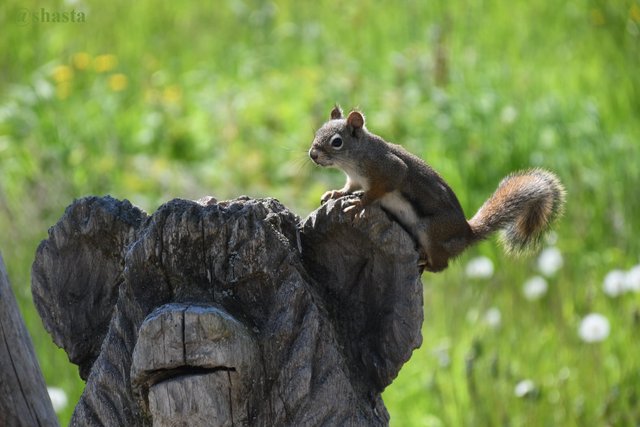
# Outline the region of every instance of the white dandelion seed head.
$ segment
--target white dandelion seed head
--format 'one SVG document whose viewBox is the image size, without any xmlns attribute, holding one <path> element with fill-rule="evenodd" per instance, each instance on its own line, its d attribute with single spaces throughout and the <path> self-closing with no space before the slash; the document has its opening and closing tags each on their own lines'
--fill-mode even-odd
<svg viewBox="0 0 640 427">
<path fill-rule="evenodd" d="M 636 266 L 632 268 L 626 273 L 625 278 L 625 290 L 633 292 L 640 292 L 640 265 L 636 265 Z"/>
<path fill-rule="evenodd" d="M 484 322 L 490 327 L 495 329 L 501 326 L 501 314 L 500 310 L 496 307 L 492 307 L 485 312 L 484 318 Z"/>
<path fill-rule="evenodd" d="M 442 346 L 435 349 L 434 349 L 433 353 L 436 358 L 437 359 L 440 366 L 440 367 L 445 368 L 449 367 L 451 364 L 451 360 L 449 352 L 449 347 L 447 346 Z"/>
<path fill-rule="evenodd" d="M 555 247 L 551 246 L 542 250 L 538 258 L 537 263 L 539 271 L 546 277 L 550 277 L 556 274 L 559 269 L 563 266 L 563 258 L 560 250 Z"/>
<path fill-rule="evenodd" d="M 58 387 L 47 387 L 48 394 L 51 400 L 54 411 L 57 413 L 65 409 L 68 403 L 68 398 L 66 392 L 62 389 Z"/>
<path fill-rule="evenodd" d="M 627 281 L 627 274 L 623 271 L 618 269 L 614 269 L 606 274 L 603 283 L 603 290 L 606 295 L 613 298 L 618 296 L 622 294 L 626 291 Z"/>
<path fill-rule="evenodd" d="M 525 397 L 529 395 L 535 391 L 535 384 L 531 379 L 526 379 L 517 383 L 514 389 L 515 396 L 521 398 Z"/>
<path fill-rule="evenodd" d="M 503 124 L 509 125 L 513 123 L 517 119 L 518 113 L 517 109 L 514 106 L 510 105 L 506 105 L 501 111 L 500 116 L 500 120 L 501 120 Z"/>
<path fill-rule="evenodd" d="M 558 380 L 563 381 L 563 382 L 568 380 L 569 379 L 571 375 L 571 371 L 570 368 L 565 366 L 560 369 L 558 373 Z"/>
<path fill-rule="evenodd" d="M 467 277 L 474 279 L 486 279 L 492 277 L 494 270 L 494 266 L 492 260 L 484 256 L 480 256 L 470 260 L 466 266 L 466 273 Z"/>
<path fill-rule="evenodd" d="M 545 295 L 548 289 L 548 285 L 546 280 L 541 276 L 535 276 L 530 278 L 524 283 L 523 288 L 523 292 L 526 299 L 531 301 L 539 299 Z"/>
<path fill-rule="evenodd" d="M 496 102 L 497 98 L 494 92 L 488 92 L 480 95 L 478 99 L 478 105 L 480 110 L 484 113 L 490 113 L 494 109 Z"/>
<path fill-rule="evenodd" d="M 578 332 L 581 339 L 585 342 L 590 343 L 601 342 L 609 336 L 610 330 L 610 325 L 608 319 L 604 316 L 598 313 L 591 313 L 584 317 L 580 323 Z"/>
</svg>

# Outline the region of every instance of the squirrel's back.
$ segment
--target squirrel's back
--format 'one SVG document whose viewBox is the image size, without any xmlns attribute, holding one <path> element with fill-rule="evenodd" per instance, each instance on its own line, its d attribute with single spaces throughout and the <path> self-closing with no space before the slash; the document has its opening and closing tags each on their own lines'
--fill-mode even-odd
<svg viewBox="0 0 640 427">
<path fill-rule="evenodd" d="M 465 219 L 461 205 L 455 193 L 437 171 L 436 171 L 423 160 L 405 149 L 399 145 L 390 143 L 386 143 L 394 154 L 402 159 L 409 167 L 411 172 L 407 177 L 407 187 L 410 191 L 405 191 L 404 196 L 410 199 L 419 216 L 424 216 L 438 215 L 444 210 L 449 215 L 459 216 L 460 219 Z"/>
</svg>

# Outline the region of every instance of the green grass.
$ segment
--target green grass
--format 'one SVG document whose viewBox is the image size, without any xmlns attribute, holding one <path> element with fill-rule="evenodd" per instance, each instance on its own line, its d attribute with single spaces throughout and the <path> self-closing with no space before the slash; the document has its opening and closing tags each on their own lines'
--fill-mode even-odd
<svg viewBox="0 0 640 427">
<path fill-rule="evenodd" d="M 115 0 L 108 6 L 93 0 L 66 3 L 6 0 L 0 8 L 0 247 L 49 385 L 63 387 L 74 403 L 83 385 L 62 351 L 54 348 L 31 304 L 29 268 L 38 243 L 75 197 L 93 194 L 126 198 L 150 212 L 173 197 L 197 198 L 208 194 L 227 199 L 242 194 L 277 197 L 302 217 L 315 208 L 322 191 L 342 185 L 342 174 L 311 167 L 305 156 L 314 131 L 326 118 L 333 103 L 364 109 L 369 129 L 425 158 L 450 182 L 470 217 L 508 172 L 537 165 L 557 172 L 568 189 L 567 212 L 557 228 L 557 244 L 565 260 L 562 269 L 550 279 L 547 295 L 534 303 L 523 298 L 522 283 L 537 272 L 535 258 L 508 259 L 493 240 L 475 247 L 441 275 L 424 274 L 425 289 L 424 343 L 384 395 L 395 426 L 529 426 L 634 425 L 640 423 L 638 406 L 640 295 L 631 292 L 612 299 L 602 292 L 603 277 L 614 268 L 628 269 L 640 262 L 640 196 L 640 1 L 624 0 L 428 2 L 411 0 L 403 3 L 316 1 L 219 1 L 211 4 Z M 612 334 L 602 343 L 584 344 L 577 333 L 580 320 L 590 312 L 600 312 L 610 320 Z M 48 11 L 85 11 L 86 23 L 22 22 L 24 9 L 39 14 L 41 7 Z M 479 254 L 492 259 L 497 271 L 489 281 L 468 279 L 464 271 L 465 262 Z M 492 306 L 501 311 L 501 326 L 492 328 L 481 319 Z M 524 378 L 533 381 L 536 391 L 518 398 L 513 389 Z M 67 424 L 73 404 L 58 415 Z"/>
</svg>

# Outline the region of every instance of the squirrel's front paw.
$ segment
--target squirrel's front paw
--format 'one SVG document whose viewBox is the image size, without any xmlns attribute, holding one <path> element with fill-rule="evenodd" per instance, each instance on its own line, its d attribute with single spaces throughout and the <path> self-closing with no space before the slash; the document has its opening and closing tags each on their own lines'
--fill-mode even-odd
<svg viewBox="0 0 640 427">
<path fill-rule="evenodd" d="M 349 214 L 354 218 L 365 218 L 365 209 L 360 199 L 355 200 L 351 200 L 347 202 L 348 206 L 343 209 L 343 212 Z"/>
<path fill-rule="evenodd" d="M 332 190 L 324 193 L 321 198 L 321 204 L 325 204 L 328 200 L 340 198 L 346 194 L 343 191 L 339 190 Z"/>
</svg>

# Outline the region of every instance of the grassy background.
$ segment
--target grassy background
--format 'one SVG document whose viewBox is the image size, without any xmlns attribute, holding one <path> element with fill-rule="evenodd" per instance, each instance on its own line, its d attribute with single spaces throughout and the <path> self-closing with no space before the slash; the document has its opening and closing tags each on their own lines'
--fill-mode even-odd
<svg viewBox="0 0 640 427">
<path fill-rule="evenodd" d="M 92 0 L 61 1 L 4 0 L 0 14 L 0 247 L 49 385 L 66 389 L 71 404 L 58 415 L 66 425 L 83 385 L 62 351 L 55 348 L 31 305 L 29 272 L 36 246 L 74 198 L 92 194 L 126 198 L 150 212 L 172 197 L 198 198 L 208 194 L 227 199 L 241 194 L 276 197 L 302 217 L 317 206 L 322 191 L 342 185 L 342 174 L 311 167 L 305 156 L 314 131 L 326 118 L 333 103 L 364 109 L 370 130 L 403 145 L 429 162 L 450 182 L 470 217 L 508 171 L 539 165 L 556 171 L 568 188 L 567 213 L 557 229 L 557 244 L 565 262 L 558 273 L 548 278 L 549 291 L 537 302 L 523 298 L 522 283 L 537 272 L 536 258 L 509 260 L 493 240 L 475 247 L 442 274 L 423 276 L 425 291 L 424 343 L 384 395 L 395 426 L 519 425 L 637 425 L 640 421 L 640 295 L 631 292 L 613 299 L 602 292 L 603 278 L 611 269 L 628 269 L 639 262 L 640 193 L 640 2 L 636 0 L 433 1 L 386 2 L 318 0 L 314 2 L 239 0 L 195 3 L 114 0 L 108 4 Z M 604 314 L 611 324 L 611 335 L 601 343 L 585 344 L 577 333 L 580 320 L 591 311 Z M 493 260 L 496 273 L 487 281 L 465 276 L 465 263 L 480 254 Z M 85 22 L 41 22 L 42 12 L 85 12 Z M 501 312 L 501 325 L 492 326 L 482 319 L 490 308 Z M 526 378 L 535 386 L 523 397 L 515 396 L 514 387 Z"/>
</svg>

